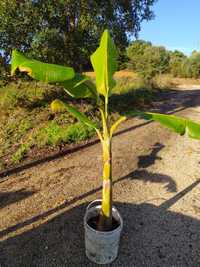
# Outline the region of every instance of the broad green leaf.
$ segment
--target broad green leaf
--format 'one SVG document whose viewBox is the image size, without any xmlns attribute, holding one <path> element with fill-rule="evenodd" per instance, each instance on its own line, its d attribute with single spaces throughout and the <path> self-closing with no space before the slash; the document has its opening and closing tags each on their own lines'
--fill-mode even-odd
<svg viewBox="0 0 200 267">
<path fill-rule="evenodd" d="M 116 130 L 120 123 L 126 120 L 127 118 L 125 116 L 121 116 L 112 126 L 110 130 L 110 136 L 112 137 L 113 134 Z"/>
<path fill-rule="evenodd" d="M 153 120 L 159 122 L 164 126 L 171 129 L 177 133 L 181 134 L 179 135 L 184 135 L 186 132 L 188 136 L 195 139 L 200 139 L 200 124 L 199 124 L 188 119 L 183 118 L 172 115 L 161 114 L 157 113 L 141 112 L 135 112 L 135 116 L 136 115 L 143 117 L 145 119 L 149 120 Z"/>
<path fill-rule="evenodd" d="M 69 67 L 61 66 L 60 65 L 44 63 L 36 60 L 26 58 L 24 55 L 16 50 L 13 50 L 12 54 L 11 67 L 11 75 L 15 75 L 14 74 L 18 68 L 20 72 L 26 72 L 28 75 L 37 80 L 52 83 L 58 82 L 62 82 L 73 78 L 74 76 L 74 72 L 73 68 Z"/>
<path fill-rule="evenodd" d="M 86 117 L 86 115 L 82 113 L 75 108 L 65 103 L 60 100 L 56 99 L 51 103 L 51 107 L 52 111 L 57 112 L 55 111 L 60 111 L 65 109 L 69 112 L 81 122 L 92 128 L 94 128 L 96 131 L 97 129 L 98 128 L 96 124 Z"/>
<path fill-rule="evenodd" d="M 117 69 L 117 51 L 114 43 L 108 31 L 109 30 L 105 30 L 101 38 L 100 45 L 97 49 L 91 56 L 91 62 L 96 75 L 96 84 L 98 93 L 107 97 L 111 94 L 111 89 L 115 86 L 115 82 L 113 78 L 113 75 Z"/>
<path fill-rule="evenodd" d="M 97 94 L 95 85 L 92 82 L 87 76 L 79 74 L 75 74 L 74 78 L 70 80 L 65 81 L 60 83 L 64 88 L 65 91 L 71 96 L 75 98 L 97 98 Z"/>
<path fill-rule="evenodd" d="M 186 120 L 186 131 L 189 137 L 196 139 L 200 139 L 200 124 L 198 124 L 192 121 L 188 120 Z"/>
<path fill-rule="evenodd" d="M 21 53 L 16 50 L 14 50 L 12 51 L 11 66 L 11 75 L 14 75 L 16 71 L 22 63 L 27 61 L 27 58 Z"/>
<path fill-rule="evenodd" d="M 163 125 L 173 130 L 177 133 L 181 134 L 181 135 L 185 134 L 185 119 L 179 117 L 173 116 L 175 115 L 170 115 L 155 113 L 145 113 L 146 117 L 149 119 L 160 122 Z"/>
</svg>

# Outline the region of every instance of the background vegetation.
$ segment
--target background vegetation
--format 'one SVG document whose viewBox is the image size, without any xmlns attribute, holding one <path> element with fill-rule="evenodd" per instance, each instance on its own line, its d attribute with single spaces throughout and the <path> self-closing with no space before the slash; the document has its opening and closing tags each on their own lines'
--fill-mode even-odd
<svg viewBox="0 0 200 267">
<path fill-rule="evenodd" d="M 178 50 L 172 51 L 167 50 L 164 46 L 155 46 L 148 42 L 141 40 L 137 40 L 128 46 L 127 51 L 128 62 L 127 65 L 128 68 L 137 72 L 145 79 L 150 80 L 158 74 L 169 73 L 175 77 L 188 78 L 200 78 L 200 52 L 196 51 L 191 52 L 193 53 L 188 57 Z"/>
<path fill-rule="evenodd" d="M 108 28 L 112 35 L 118 48 L 123 59 L 123 51 L 128 44 L 128 36 L 131 34 L 136 36 L 140 29 L 140 25 L 143 20 L 149 20 L 153 18 L 152 6 L 156 0 L 140 1 L 136 1 L 128 0 L 124 1 L 118 0 L 111 1 L 101 0 L 102 1 L 94 0 L 29 0 L 24 1 L 14 0 L 2 0 L 0 3 L 0 50 L 4 52 L 2 54 L 5 64 L 9 62 L 12 49 L 16 48 L 30 56 L 45 62 L 74 66 L 76 70 L 84 70 L 90 67 L 89 57 L 96 48 L 101 35 L 104 29 Z"/>
</svg>

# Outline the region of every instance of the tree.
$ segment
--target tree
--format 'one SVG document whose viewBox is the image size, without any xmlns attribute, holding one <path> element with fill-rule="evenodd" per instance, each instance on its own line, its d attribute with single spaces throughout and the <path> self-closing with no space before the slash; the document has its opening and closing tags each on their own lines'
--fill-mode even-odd
<svg viewBox="0 0 200 267">
<path fill-rule="evenodd" d="M 185 67 L 185 63 L 187 59 L 186 55 L 183 55 L 185 54 L 177 50 L 173 51 L 170 51 L 170 58 L 169 65 L 170 73 L 175 77 L 185 76 L 183 74 L 183 68 Z"/>
<path fill-rule="evenodd" d="M 138 71 L 143 63 L 143 58 L 145 51 L 145 50 L 147 47 L 151 47 L 153 45 L 149 42 L 147 42 L 143 40 L 135 40 L 129 47 L 128 45 L 127 52 L 127 57 L 128 57 L 130 61 L 130 65 L 133 70 Z"/>
<path fill-rule="evenodd" d="M 200 76 L 200 52 L 196 51 L 193 51 L 190 57 L 185 56 L 182 52 L 176 50 L 176 51 L 170 53 L 170 71 L 175 77 L 192 78 L 199 78 Z"/>
<path fill-rule="evenodd" d="M 137 40 L 130 45 L 127 50 L 127 54 L 130 59 L 131 64 L 132 68 L 140 74 L 146 79 L 148 80 L 152 78 L 157 74 L 165 73 L 168 70 L 169 66 L 169 54 L 167 50 L 164 47 L 160 46 L 154 46 L 149 42 L 148 42 L 141 40 Z"/>
<path fill-rule="evenodd" d="M 79 69 L 88 68 L 88 58 L 91 52 L 96 47 L 99 38 L 105 27 L 109 28 L 121 52 L 128 43 L 128 37 L 131 33 L 137 35 L 140 29 L 140 25 L 143 20 L 149 20 L 153 18 L 153 14 L 151 8 L 156 0 L 150 0 L 146 1 L 142 0 L 138 1 L 128 0 L 124 1 L 120 0 L 107 1 L 89 0 L 29 0 L 9 0 L 11 1 L 3 0 L 0 3 L 0 49 L 4 51 L 4 55 L 8 63 L 10 59 L 11 50 L 15 48 L 39 59 L 53 63 L 57 63 L 67 65 L 69 64 Z"/>
<path fill-rule="evenodd" d="M 192 70 L 191 76 L 194 78 L 199 78 L 200 76 L 200 52 L 196 51 L 193 51 L 193 52 L 189 59 L 190 60 L 191 68 L 191 72 Z"/>
</svg>

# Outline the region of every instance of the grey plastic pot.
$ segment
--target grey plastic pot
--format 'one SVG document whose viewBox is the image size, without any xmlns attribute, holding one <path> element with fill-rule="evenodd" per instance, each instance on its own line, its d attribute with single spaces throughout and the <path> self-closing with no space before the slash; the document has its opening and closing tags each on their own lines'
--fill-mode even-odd
<svg viewBox="0 0 200 267">
<path fill-rule="evenodd" d="M 111 231 L 104 232 L 102 231 L 98 231 L 89 226 L 87 222 L 88 222 L 89 219 L 98 215 L 101 209 L 101 200 L 95 200 L 88 205 L 84 218 L 85 238 L 85 246 L 86 256 L 93 262 L 99 264 L 108 264 L 114 261 L 118 255 L 118 251 L 121 233 L 123 226 L 123 221 L 117 209 L 113 206 L 112 210 L 112 214 L 115 219 L 119 222 L 119 226 L 115 229 Z"/>
</svg>

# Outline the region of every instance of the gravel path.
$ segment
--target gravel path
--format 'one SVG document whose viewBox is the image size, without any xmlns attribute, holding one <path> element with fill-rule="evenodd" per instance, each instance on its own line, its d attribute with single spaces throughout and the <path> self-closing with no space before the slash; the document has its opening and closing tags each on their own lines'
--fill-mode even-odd
<svg viewBox="0 0 200 267">
<path fill-rule="evenodd" d="M 153 122 L 149 123 L 139 119 L 127 120 L 113 141 L 113 166 L 114 188 L 114 200 L 121 213 L 124 220 L 124 227 L 118 259 L 109 266 L 139 267 L 192 266 L 196 267 L 200 266 L 200 150 L 200 142 L 176 135 Z M 91 201 L 101 196 L 101 148 L 99 143 L 72 154 L 50 162 L 42 164 L 8 177 L 6 181 L 0 180 L 0 267 L 79 266 L 96 266 L 88 261 L 84 253 L 83 218 L 86 205 Z M 200 121 L 200 92 L 197 87 L 190 90 L 187 88 L 162 95 L 162 101 L 155 103 L 154 110 L 168 111 Z"/>
</svg>

